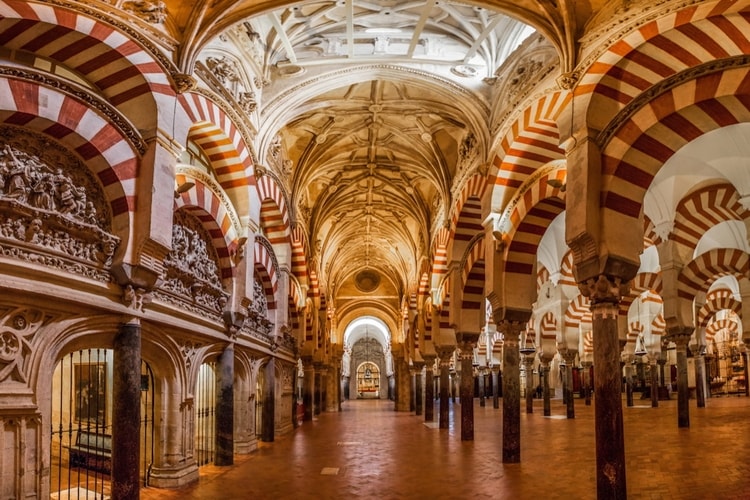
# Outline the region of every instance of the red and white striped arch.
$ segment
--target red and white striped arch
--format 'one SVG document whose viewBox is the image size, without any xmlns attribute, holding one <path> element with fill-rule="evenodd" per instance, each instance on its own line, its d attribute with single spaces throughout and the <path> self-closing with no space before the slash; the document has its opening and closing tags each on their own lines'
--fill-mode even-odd
<svg viewBox="0 0 750 500">
<path fill-rule="evenodd" d="M 699 240 L 708 230 L 722 222 L 733 220 L 739 221 L 748 214 L 739 201 L 739 197 L 735 188 L 731 184 L 723 183 L 723 184 L 707 186 L 691 193 L 680 201 L 676 209 L 674 228 L 670 239 L 692 251 L 696 248 Z"/>
<path fill-rule="evenodd" d="M 506 212 L 501 216 L 499 229 L 502 233 L 506 234 L 510 241 L 504 271 L 528 275 L 532 274 L 536 260 L 539 242 L 554 218 L 565 210 L 564 194 L 559 187 L 554 187 L 547 182 L 551 179 L 555 179 L 565 183 L 565 167 L 561 165 L 551 166 L 535 181 L 520 190 L 511 202 Z"/>
<path fill-rule="evenodd" d="M 101 182 L 115 219 L 121 217 L 128 218 L 128 213 L 134 212 L 136 204 L 136 179 L 138 175 L 139 157 L 123 133 L 106 118 L 91 110 L 88 105 L 58 91 L 29 82 L 0 77 L 0 123 L 25 127 L 51 137 L 79 155 L 91 171 Z M 130 226 L 128 222 L 118 225 Z"/>
<path fill-rule="evenodd" d="M 273 258 L 265 246 L 256 240 L 254 250 L 254 267 L 255 273 L 262 282 L 269 309 L 276 309 L 276 293 L 278 289 L 278 275 Z"/>
<path fill-rule="evenodd" d="M 433 244 L 432 282 L 432 288 L 434 289 L 439 287 L 448 272 L 448 247 L 451 237 L 450 230 L 447 228 L 440 228 L 435 236 Z"/>
<path fill-rule="evenodd" d="M 551 279 L 550 273 L 544 265 L 539 264 L 537 271 L 537 277 L 536 282 L 537 294 L 542 286 Z"/>
<path fill-rule="evenodd" d="M 720 0 L 690 6 L 647 23 L 618 40 L 583 74 L 576 90 L 576 96 L 591 94 L 587 122 L 594 124 L 608 123 L 613 116 L 639 95 L 659 82 L 689 68 L 713 61 L 750 53 L 750 40 L 747 35 L 750 30 L 750 23 L 742 11 L 748 7 L 745 2 Z"/>
<path fill-rule="evenodd" d="M 425 329 L 424 336 L 425 342 L 432 341 L 432 327 L 433 329 L 432 320 L 432 315 L 429 308 L 425 307 L 422 313 L 424 317 L 424 321 Z"/>
<path fill-rule="evenodd" d="M 261 202 L 260 218 L 260 222 L 266 236 L 273 245 L 290 242 L 290 229 L 289 214 L 283 193 L 281 189 L 274 179 L 270 175 L 266 175 L 257 180 L 257 186 Z"/>
<path fill-rule="evenodd" d="M 558 284 L 562 285 L 573 286 L 577 286 L 574 274 L 574 256 L 572 251 L 568 250 L 565 254 L 561 262 L 560 275 L 561 276 Z"/>
<path fill-rule="evenodd" d="M 651 334 L 661 336 L 666 332 L 666 321 L 664 316 L 661 312 L 655 316 L 651 323 Z"/>
<path fill-rule="evenodd" d="M 580 294 L 570 302 L 565 312 L 564 324 L 565 328 L 580 328 L 581 324 L 592 322 L 592 316 L 590 308 L 590 300 L 586 297 Z"/>
<path fill-rule="evenodd" d="M 582 343 L 583 345 L 583 355 L 587 357 L 587 359 L 591 359 L 593 355 L 594 348 L 593 343 L 593 330 L 589 330 L 584 334 Z"/>
<path fill-rule="evenodd" d="M 211 162 L 212 167 L 222 188 L 232 200 L 239 212 L 252 211 L 249 187 L 255 185 L 254 168 L 250 146 L 246 144 L 240 132 L 229 116 L 218 106 L 203 95 L 192 93 L 179 95 L 179 101 L 188 118 L 193 124 L 188 133 L 188 140 L 194 141 L 204 152 Z"/>
<path fill-rule="evenodd" d="M 698 312 L 696 324 L 697 327 L 706 327 L 711 318 L 718 312 L 724 310 L 730 310 L 741 316 L 742 303 L 735 299 L 733 292 L 727 288 L 720 288 L 710 292 L 707 296 L 705 302 Z"/>
<path fill-rule="evenodd" d="M 476 240 L 465 260 L 462 272 L 463 294 L 461 304 L 461 308 L 465 310 L 484 310 L 485 306 L 484 290 L 485 276 L 485 248 L 484 239 L 483 237 Z"/>
<path fill-rule="evenodd" d="M 481 201 L 484 195 L 486 185 L 486 177 L 478 174 L 470 179 L 463 188 L 459 197 L 456 201 L 454 207 L 452 225 L 454 228 L 454 233 L 453 237 L 455 241 L 467 243 L 478 234 L 484 232 L 482 221 L 482 210 Z"/>
<path fill-rule="evenodd" d="M 737 334 L 739 330 L 737 322 L 732 318 L 724 318 L 715 320 L 709 323 L 706 328 L 706 341 L 710 342 L 714 340 L 717 334 L 723 330 L 727 330 L 731 334 Z"/>
<path fill-rule="evenodd" d="M 678 298 L 692 301 L 696 294 L 707 290 L 717 278 L 731 274 L 739 279 L 748 275 L 749 265 L 748 253 L 737 249 L 723 249 L 715 249 L 700 255 L 684 267 L 678 277 Z"/>
<path fill-rule="evenodd" d="M 178 185 L 184 183 L 188 178 L 195 183 L 195 187 L 181 194 L 175 201 L 175 210 L 184 209 L 198 218 L 211 236 L 213 245 L 216 250 L 220 260 L 219 265 L 222 279 L 233 277 L 233 268 L 230 256 L 237 248 L 239 235 L 230 215 L 232 208 L 225 203 L 206 185 L 198 179 L 180 173 L 176 177 Z"/>
<path fill-rule="evenodd" d="M 308 269 L 307 265 L 308 245 L 307 237 L 303 228 L 301 225 L 296 225 L 291 233 L 291 245 L 292 255 L 291 270 L 293 275 L 296 276 L 302 285 L 308 285 Z"/>
<path fill-rule="evenodd" d="M 707 75 L 684 83 L 661 94 L 636 111 L 619 129 L 604 148 L 602 160 L 602 188 L 601 205 L 604 211 L 603 217 L 618 224 L 623 218 L 638 219 L 645 193 L 659 169 L 674 153 L 693 140 L 712 130 L 741 122 L 750 122 L 750 71 L 746 67 Z"/>
<path fill-rule="evenodd" d="M 562 109 L 566 107 L 569 101 L 569 93 L 554 92 L 546 95 L 531 104 L 513 123 L 501 142 L 489 174 L 489 178 L 495 186 L 519 188 L 528 176 L 541 166 L 554 160 L 563 159 L 565 155 L 560 146 L 560 138 L 556 121 Z"/>
<path fill-rule="evenodd" d="M 102 17 L 89 17 L 81 13 L 45 2 L 0 1 L 0 47 L 28 52 L 51 60 L 79 75 L 105 97 L 108 102 L 121 110 L 140 129 L 151 129 L 155 127 L 158 115 L 153 94 L 160 94 L 171 97 L 175 95 L 165 69 L 152 53 L 144 49 L 130 36 L 123 33 L 113 24 L 107 24 Z"/>
<path fill-rule="evenodd" d="M 552 312 L 547 312 L 542 318 L 540 322 L 540 329 L 541 341 L 540 348 L 543 350 L 556 348 L 558 333 L 558 324 L 557 320 Z"/>
</svg>

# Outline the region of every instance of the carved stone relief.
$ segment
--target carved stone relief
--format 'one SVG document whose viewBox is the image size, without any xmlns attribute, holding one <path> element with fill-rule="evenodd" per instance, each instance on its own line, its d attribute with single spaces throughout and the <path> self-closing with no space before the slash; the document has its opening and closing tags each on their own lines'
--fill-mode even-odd
<svg viewBox="0 0 750 500">
<path fill-rule="evenodd" d="M 132 1 L 127 1 L 123 3 L 123 9 L 130 12 L 140 18 L 149 23 L 156 24 L 163 24 L 167 17 L 166 4 L 160 0 L 134 0 Z"/>
<path fill-rule="evenodd" d="M 217 254 L 211 243 L 211 238 L 198 219 L 184 211 L 175 212 L 172 234 L 172 249 L 164 260 L 164 271 L 161 285 L 155 293 L 158 298 L 181 305 L 195 312 L 210 312 L 220 316 L 227 302 L 229 294 L 224 291 L 221 281 Z"/>
<path fill-rule="evenodd" d="M 0 319 L 0 384 L 10 381 L 26 383 L 25 362 L 31 350 L 31 341 L 43 322 L 44 317 L 41 311 L 26 309 L 15 309 L 7 312 Z"/>
<path fill-rule="evenodd" d="M 7 256 L 58 268 L 104 281 L 109 279 L 108 274 L 100 270 L 109 267 L 120 239 L 109 233 L 111 225 L 111 212 L 100 185 L 78 158 L 46 137 L 11 127 L 1 127 L 0 132 L 0 255 Z"/>
<path fill-rule="evenodd" d="M 253 301 L 248 307 L 246 320 L 242 328 L 243 333 L 257 336 L 267 341 L 267 336 L 271 334 L 273 325 L 271 321 L 267 319 L 268 306 L 264 288 L 261 282 L 256 278 L 253 283 Z"/>
</svg>

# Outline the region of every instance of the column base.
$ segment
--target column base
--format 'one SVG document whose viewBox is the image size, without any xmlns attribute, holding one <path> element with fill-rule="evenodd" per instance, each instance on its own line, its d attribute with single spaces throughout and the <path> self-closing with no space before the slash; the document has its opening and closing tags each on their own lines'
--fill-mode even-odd
<svg viewBox="0 0 750 500">
<path fill-rule="evenodd" d="M 151 472 L 149 479 L 149 486 L 161 488 L 177 489 L 191 484 L 199 480 L 199 470 L 194 461 L 187 465 L 181 465 L 173 467 L 154 467 Z"/>
</svg>

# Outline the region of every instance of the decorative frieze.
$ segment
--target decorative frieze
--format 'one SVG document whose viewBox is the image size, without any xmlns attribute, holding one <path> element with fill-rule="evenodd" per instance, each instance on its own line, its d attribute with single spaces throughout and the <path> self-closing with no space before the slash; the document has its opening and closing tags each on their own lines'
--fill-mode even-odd
<svg viewBox="0 0 750 500">
<path fill-rule="evenodd" d="M 100 186 L 91 173 L 76 157 L 61 146 L 44 137 L 27 130 L 4 127 L 0 129 L 0 255 L 38 264 L 81 275 L 101 281 L 108 281 L 112 259 L 120 239 L 110 233 L 111 211 Z"/>
</svg>

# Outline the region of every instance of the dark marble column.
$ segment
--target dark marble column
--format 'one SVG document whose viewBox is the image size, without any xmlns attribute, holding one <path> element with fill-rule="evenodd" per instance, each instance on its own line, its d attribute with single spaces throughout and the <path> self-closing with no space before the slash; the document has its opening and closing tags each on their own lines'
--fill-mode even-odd
<svg viewBox="0 0 750 500">
<path fill-rule="evenodd" d="M 534 359 L 533 354 L 530 356 L 524 355 L 523 363 L 525 368 L 526 378 L 525 396 L 526 408 L 526 414 L 533 414 L 533 398 L 534 394 L 533 379 L 533 365 Z"/>
<path fill-rule="evenodd" d="M 666 381 L 665 366 L 667 361 L 665 349 L 666 349 L 666 345 L 662 345 L 662 350 L 657 361 L 659 368 L 659 400 L 668 400 L 669 398 L 668 391 L 666 387 Z"/>
<path fill-rule="evenodd" d="M 114 339 L 113 352 L 113 389 L 112 450 L 111 454 L 112 462 L 111 478 L 112 498 L 119 500 L 138 500 L 140 492 L 140 444 L 139 440 L 141 413 L 141 325 L 134 322 L 121 325 Z"/>
<path fill-rule="evenodd" d="M 499 377 L 500 367 L 493 365 L 491 369 L 492 382 L 493 402 L 493 409 L 499 409 Z"/>
<path fill-rule="evenodd" d="M 583 377 L 582 377 L 584 388 L 585 405 L 590 407 L 591 403 L 591 381 L 590 372 L 592 364 L 589 360 L 581 363 L 582 365 L 582 369 Z"/>
<path fill-rule="evenodd" d="M 435 357 L 431 356 L 423 355 L 425 362 L 425 381 L 424 412 L 425 422 L 430 422 L 434 421 L 434 401 L 435 397 L 434 390 L 434 374 L 433 370 Z"/>
<path fill-rule="evenodd" d="M 591 280 L 587 283 L 593 320 L 594 364 L 595 420 L 597 499 L 623 499 L 627 498 L 621 387 L 620 342 L 618 336 L 618 315 L 619 287 L 601 274 L 597 280 Z"/>
<path fill-rule="evenodd" d="M 743 366 L 744 370 L 745 386 L 745 395 L 750 397 L 750 379 L 748 376 L 749 372 L 748 363 L 748 359 L 747 346 L 748 342 L 745 342 L 745 348 L 742 352 Z"/>
<path fill-rule="evenodd" d="M 548 354 L 546 354 L 540 358 L 540 363 L 539 367 L 542 387 L 543 409 L 543 416 L 551 416 L 551 402 L 549 382 L 550 363 L 552 359 Z"/>
<path fill-rule="evenodd" d="M 478 373 L 478 381 L 479 399 L 480 407 L 485 407 L 486 405 L 485 383 L 486 369 L 485 367 L 480 367 Z"/>
<path fill-rule="evenodd" d="M 437 352 L 439 357 L 440 369 L 440 396 L 439 419 L 439 428 L 449 428 L 449 415 L 450 393 L 450 385 L 449 366 L 451 357 L 454 350 L 454 346 L 442 346 L 437 348 Z"/>
<path fill-rule="evenodd" d="M 706 406 L 706 378 L 705 359 L 705 355 L 701 353 L 701 346 L 695 345 L 694 363 L 696 386 L 696 391 L 697 407 L 702 408 Z"/>
<path fill-rule="evenodd" d="M 573 381 L 573 369 L 575 362 L 577 351 L 567 349 L 562 352 L 562 354 L 566 364 L 565 369 L 565 392 L 566 414 L 567 418 L 571 419 L 575 418 L 575 395 Z"/>
<path fill-rule="evenodd" d="M 418 361 L 414 363 L 414 406 L 415 415 L 419 416 L 423 414 L 424 403 L 423 382 L 423 378 L 422 374 L 425 363 Z"/>
<path fill-rule="evenodd" d="M 275 388 L 276 384 L 275 367 L 275 359 L 271 358 L 266 364 L 264 368 L 265 372 L 263 394 L 264 400 L 262 410 L 263 414 L 262 419 L 261 440 L 265 442 L 273 442 L 275 435 Z"/>
<path fill-rule="evenodd" d="M 651 382 L 651 406 L 655 408 L 659 406 L 659 381 L 657 367 L 658 366 L 657 361 L 654 356 L 651 357 L 655 359 L 650 360 Z"/>
<path fill-rule="evenodd" d="M 464 340 L 461 344 L 460 356 L 461 368 L 460 395 L 461 411 L 461 441 L 470 441 L 474 440 L 474 414 L 473 410 L 474 390 L 473 363 L 473 343 Z"/>
<path fill-rule="evenodd" d="M 234 447 L 234 393 L 233 389 L 234 375 L 234 344 L 229 344 L 218 358 L 216 385 L 216 416 L 215 420 L 216 432 L 216 444 L 215 465 L 220 466 L 233 465 Z"/>
<path fill-rule="evenodd" d="M 678 327 L 668 331 L 667 338 L 676 344 L 678 399 L 678 428 L 688 428 L 690 425 L 689 412 L 689 400 L 687 352 L 688 343 L 693 329 L 689 327 L 684 328 Z"/>
<path fill-rule="evenodd" d="M 633 395 L 634 389 L 634 385 L 633 374 L 635 370 L 633 364 L 635 360 L 628 359 L 624 367 L 625 369 L 626 391 L 626 403 L 627 407 L 634 407 L 634 399 Z"/>
<path fill-rule="evenodd" d="M 502 376 L 503 386 L 503 416 L 502 463 L 519 463 L 521 458 L 520 433 L 520 369 L 519 336 L 522 324 L 518 321 L 506 321 L 502 321 L 504 338 L 503 349 L 503 372 Z"/>
<path fill-rule="evenodd" d="M 315 372 L 313 363 L 311 358 L 303 357 L 303 361 L 304 375 L 302 391 L 302 397 L 304 408 L 304 421 L 311 421 L 314 415 L 315 393 Z"/>
</svg>

